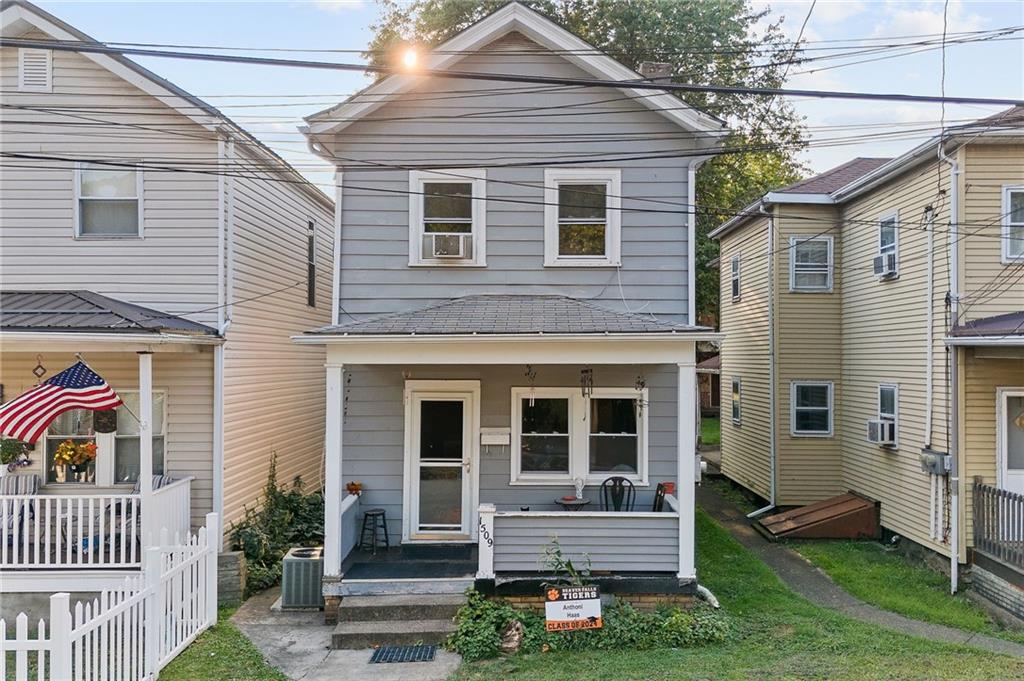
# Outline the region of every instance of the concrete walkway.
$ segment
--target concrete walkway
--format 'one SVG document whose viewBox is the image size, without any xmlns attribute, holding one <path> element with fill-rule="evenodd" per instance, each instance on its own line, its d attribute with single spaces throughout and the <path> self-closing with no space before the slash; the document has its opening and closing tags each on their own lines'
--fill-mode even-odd
<svg viewBox="0 0 1024 681">
<path fill-rule="evenodd" d="M 323 625 L 323 614 L 317 611 L 283 612 L 271 608 L 280 595 L 280 588 L 273 588 L 248 599 L 230 619 L 258 648 L 268 663 L 295 681 L 442 681 L 450 676 L 458 666 L 461 658 L 456 654 L 439 649 L 434 661 L 423 663 L 400 663 L 368 664 L 373 649 L 359 650 L 330 650 L 330 640 L 334 626 Z"/>
<path fill-rule="evenodd" d="M 698 505 L 731 533 L 734 538 L 768 564 L 791 589 L 818 605 L 839 611 L 851 618 L 931 640 L 967 645 L 993 652 L 1024 657 L 1024 645 L 989 636 L 911 619 L 870 605 L 852 596 L 837 585 L 824 573 L 794 551 L 781 544 L 769 542 L 754 529 L 741 510 L 707 486 L 700 486 L 697 492 Z"/>
</svg>

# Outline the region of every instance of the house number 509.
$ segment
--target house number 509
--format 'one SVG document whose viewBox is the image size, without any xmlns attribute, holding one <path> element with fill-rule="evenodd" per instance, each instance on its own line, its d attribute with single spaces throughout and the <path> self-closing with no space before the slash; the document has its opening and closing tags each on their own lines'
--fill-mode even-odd
<svg viewBox="0 0 1024 681">
<path fill-rule="evenodd" d="M 489 547 L 493 546 L 493 539 L 491 535 L 490 530 L 488 526 L 485 521 L 481 519 L 479 523 L 479 532 L 481 537 L 483 538 L 487 545 Z"/>
</svg>

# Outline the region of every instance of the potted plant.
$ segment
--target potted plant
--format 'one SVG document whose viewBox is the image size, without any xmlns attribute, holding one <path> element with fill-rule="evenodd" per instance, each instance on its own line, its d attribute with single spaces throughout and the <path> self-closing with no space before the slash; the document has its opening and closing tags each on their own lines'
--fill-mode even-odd
<svg viewBox="0 0 1024 681">
<path fill-rule="evenodd" d="M 4 475 L 26 454 L 27 450 L 25 443 L 19 440 L 7 438 L 9 439 L 0 439 L 0 476 Z"/>
<path fill-rule="evenodd" d="M 77 443 L 69 438 L 58 445 L 53 458 L 55 468 L 60 467 L 66 467 L 69 472 L 76 476 L 87 476 L 91 464 L 95 461 L 97 448 L 94 442 Z"/>
<path fill-rule="evenodd" d="M 351 495 L 360 495 L 362 491 L 363 486 L 361 482 L 355 481 L 351 481 L 346 484 L 346 488 L 347 492 Z"/>
</svg>

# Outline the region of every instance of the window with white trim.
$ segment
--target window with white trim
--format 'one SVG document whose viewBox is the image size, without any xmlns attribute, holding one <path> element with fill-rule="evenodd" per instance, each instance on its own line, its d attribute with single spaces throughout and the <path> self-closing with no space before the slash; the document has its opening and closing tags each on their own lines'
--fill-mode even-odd
<svg viewBox="0 0 1024 681">
<path fill-rule="evenodd" d="M 894 423 L 893 434 L 894 432 L 893 444 L 888 446 L 894 448 L 898 447 L 899 428 L 898 411 L 898 385 L 892 384 L 880 384 L 878 387 L 878 419 Z"/>
<path fill-rule="evenodd" d="M 47 471 L 46 480 L 48 484 L 96 484 L 96 461 L 99 456 L 99 450 L 96 433 L 93 427 L 93 410 L 75 409 L 60 414 L 49 426 L 44 437 L 44 448 Z M 68 451 L 68 457 L 56 458 L 59 452 Z M 69 442 L 74 451 L 66 450 Z"/>
<path fill-rule="evenodd" d="M 81 163 L 76 170 L 76 237 L 135 238 L 142 236 L 142 172 L 134 168 Z"/>
<path fill-rule="evenodd" d="M 122 391 L 118 393 L 125 404 L 116 409 L 117 429 L 115 433 L 114 460 L 114 484 L 132 483 L 137 482 L 140 468 L 140 448 L 139 425 L 135 417 L 139 412 L 139 391 Z M 163 474 L 164 469 L 166 425 L 166 393 L 155 390 L 152 394 L 152 439 L 153 475 Z"/>
<path fill-rule="evenodd" d="M 409 220 L 409 264 L 435 266 L 483 266 L 486 262 L 486 171 L 482 169 L 458 169 L 450 171 L 410 171 Z"/>
<path fill-rule="evenodd" d="M 731 258 L 730 264 L 731 270 L 731 296 L 734 301 L 739 300 L 741 296 L 741 255 L 736 255 Z"/>
<path fill-rule="evenodd" d="M 826 381 L 792 381 L 791 386 L 791 433 L 795 436 L 811 436 L 825 437 L 833 435 L 833 383 Z"/>
<path fill-rule="evenodd" d="M 829 236 L 816 236 L 812 237 L 790 237 L 790 290 L 795 292 L 804 291 L 828 292 L 832 290 L 833 274 L 833 239 Z"/>
<path fill-rule="evenodd" d="M 316 262 L 317 254 L 316 231 L 316 224 L 314 220 L 307 220 L 306 244 L 307 294 L 306 298 L 308 307 L 316 307 Z"/>
<path fill-rule="evenodd" d="M 622 475 L 637 484 L 647 485 L 647 392 L 628 388 L 594 388 L 590 396 L 584 397 L 579 388 L 512 388 L 512 430 L 511 483 L 516 484 L 566 484 L 582 477 L 589 484 L 599 484 L 609 477 Z"/>
<path fill-rule="evenodd" d="M 621 195 L 621 171 L 617 169 L 574 169 L 545 169 L 545 266 L 616 266 L 620 265 L 621 237 L 620 199 Z"/>
<path fill-rule="evenodd" d="M 886 268 L 884 277 L 892 277 L 898 275 L 899 263 L 899 215 L 896 211 L 879 217 L 878 226 L 877 255 L 882 258 L 892 257 L 894 265 L 891 271 Z"/>
<path fill-rule="evenodd" d="M 742 418 L 742 384 L 740 376 L 731 378 L 731 419 L 734 424 L 740 425 Z"/>
<path fill-rule="evenodd" d="M 1024 186 L 1004 187 L 1003 206 L 1003 224 L 1002 237 L 1003 245 L 1003 259 L 1004 263 L 1017 262 L 1024 262 Z"/>
<path fill-rule="evenodd" d="M 18 90 L 24 92 L 52 92 L 52 50 L 29 48 L 19 48 L 18 75 Z"/>
</svg>

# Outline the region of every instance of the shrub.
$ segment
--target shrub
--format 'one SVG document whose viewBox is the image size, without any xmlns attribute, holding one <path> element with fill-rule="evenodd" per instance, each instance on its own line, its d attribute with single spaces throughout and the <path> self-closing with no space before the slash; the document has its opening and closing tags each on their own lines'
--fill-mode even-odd
<svg viewBox="0 0 1024 681">
<path fill-rule="evenodd" d="M 231 526 L 230 537 L 233 549 L 242 551 L 246 558 L 248 572 L 246 595 L 265 589 L 277 583 L 281 575 L 281 560 L 287 551 L 294 546 L 322 545 L 324 534 L 324 506 L 322 492 L 304 492 L 301 479 L 296 477 L 289 489 L 283 489 L 278 486 L 276 478 L 276 453 L 272 460 L 264 493 L 263 505 L 258 508 L 247 508 L 243 519 Z"/>
</svg>

